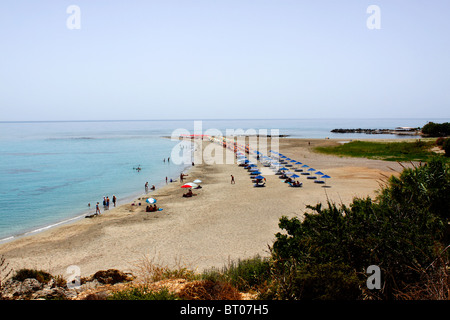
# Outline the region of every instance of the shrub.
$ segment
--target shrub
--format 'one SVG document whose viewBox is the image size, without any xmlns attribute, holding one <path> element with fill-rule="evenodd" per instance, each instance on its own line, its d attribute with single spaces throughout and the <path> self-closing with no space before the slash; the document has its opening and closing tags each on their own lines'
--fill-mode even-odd
<svg viewBox="0 0 450 320">
<path fill-rule="evenodd" d="M 113 292 L 108 298 L 108 300 L 177 300 L 177 296 L 169 292 L 168 288 L 162 288 L 158 290 L 151 290 L 146 286 L 137 286 L 131 287 L 126 289 Z"/>
<path fill-rule="evenodd" d="M 450 157 L 450 138 L 446 139 L 444 140 L 446 141 L 444 141 L 442 146 L 444 151 L 445 151 L 445 155 L 446 157 Z"/>
<path fill-rule="evenodd" d="M 445 138 L 441 137 L 440 137 L 436 139 L 436 145 L 439 146 L 443 146 L 443 144 L 445 140 Z"/>
<path fill-rule="evenodd" d="M 187 300 L 241 300 L 241 295 L 237 289 L 227 282 L 206 280 L 199 280 L 187 284 L 178 294 L 180 298 Z"/>
<path fill-rule="evenodd" d="M 450 123 L 447 122 L 440 124 L 432 122 L 428 122 L 422 129 L 422 133 L 429 136 L 433 137 L 446 136 L 450 135 Z"/>
<path fill-rule="evenodd" d="M 213 269 L 205 270 L 202 275 L 202 279 L 214 281 L 226 281 L 240 290 L 246 291 L 247 290 L 258 289 L 258 287 L 263 286 L 270 279 L 270 269 L 271 265 L 268 258 L 263 258 L 258 255 L 249 259 L 239 260 L 236 262 L 232 262 L 220 271 Z"/>
<path fill-rule="evenodd" d="M 33 278 L 37 280 L 41 283 L 47 283 L 52 279 L 52 275 L 46 272 L 41 270 L 29 269 L 21 269 L 17 271 L 16 272 L 12 278 L 13 280 L 22 281 L 29 278 Z"/>
<path fill-rule="evenodd" d="M 276 240 L 273 245 L 274 275 L 275 297 L 283 299 L 334 299 L 338 297 L 353 299 L 357 296 L 355 289 L 359 281 L 368 279 L 364 272 L 369 265 L 376 264 L 382 269 L 384 288 L 377 293 L 378 298 L 389 299 L 393 298 L 410 284 L 420 281 L 421 271 L 433 261 L 436 256 L 435 248 L 445 243 L 443 232 L 449 218 L 450 196 L 450 181 L 448 167 L 441 159 L 436 159 L 425 165 L 404 170 L 398 178 L 392 177 L 381 191 L 376 200 L 355 198 L 350 206 L 330 204 L 323 209 L 321 204 L 307 207 L 314 212 L 306 214 L 302 222 L 297 218 L 281 218 L 279 226 L 286 232 L 276 234 Z"/>
</svg>

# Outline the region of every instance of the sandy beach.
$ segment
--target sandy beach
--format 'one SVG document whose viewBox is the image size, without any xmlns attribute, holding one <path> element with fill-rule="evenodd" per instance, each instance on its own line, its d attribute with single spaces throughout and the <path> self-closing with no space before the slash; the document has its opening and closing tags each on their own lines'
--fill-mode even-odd
<svg viewBox="0 0 450 320">
<path fill-rule="evenodd" d="M 381 181 L 387 176 L 400 172 L 402 168 L 396 162 L 330 156 L 311 152 L 314 146 L 336 143 L 340 140 L 309 140 L 281 138 L 279 151 L 287 156 L 307 164 L 331 176 L 326 188 L 302 176 L 298 180 L 303 183 L 303 188 L 291 188 L 275 175 L 263 174 L 267 179 L 265 188 L 254 188 L 247 171 L 236 164 L 225 164 L 217 165 L 197 164 L 191 168 L 184 182 L 201 179 L 203 189 L 193 190 L 197 195 L 191 198 L 181 197 L 187 190 L 180 188 L 181 184 L 178 180 L 152 192 L 130 203 L 123 204 L 96 217 L 78 221 L 6 243 L 0 245 L 0 252 L 12 268 L 33 268 L 45 270 L 55 275 L 65 275 L 67 267 L 75 265 L 80 267 L 81 276 L 89 276 L 97 271 L 111 268 L 132 272 L 141 267 L 145 259 L 169 266 L 183 266 L 198 271 L 213 267 L 220 267 L 232 260 L 268 255 L 268 246 L 272 245 L 276 233 L 280 231 L 278 224 L 280 216 L 300 217 L 304 214 L 306 205 L 312 205 L 329 200 L 338 203 L 348 203 L 356 196 L 373 196 Z M 164 211 L 145 213 L 145 200 L 149 197 L 157 198 L 157 204 Z M 236 184 L 230 184 L 230 175 L 235 177 Z M 203 142 L 204 148 L 211 142 Z"/>
</svg>

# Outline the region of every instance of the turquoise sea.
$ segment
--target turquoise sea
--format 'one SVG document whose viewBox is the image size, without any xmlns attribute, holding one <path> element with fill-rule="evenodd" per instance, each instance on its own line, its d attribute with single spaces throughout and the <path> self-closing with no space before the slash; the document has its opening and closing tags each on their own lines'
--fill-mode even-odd
<svg viewBox="0 0 450 320">
<path fill-rule="evenodd" d="M 173 121 L 165 120 L 152 121 L 143 121 L 29 122 L 0 122 L 0 242 L 10 241 L 15 237 L 40 231 L 56 225 L 84 217 L 88 213 L 95 213 L 95 202 L 102 202 L 104 196 L 117 196 L 119 204 L 143 194 L 145 182 L 159 187 L 165 184 L 165 177 L 176 178 L 191 165 L 169 163 L 167 159 L 179 142 L 161 137 L 171 135 L 177 128 L 194 134 L 194 120 Z M 401 136 L 353 134 L 333 134 L 329 131 L 335 128 L 369 128 L 390 129 L 400 126 L 421 127 L 429 121 L 439 122 L 450 121 L 446 119 L 305 119 L 303 120 L 205 120 L 201 122 L 203 132 L 209 129 L 217 129 L 226 135 L 226 129 L 267 129 L 269 135 L 272 129 L 278 129 L 279 133 L 298 138 L 340 138 L 344 139 L 367 138 L 405 138 Z M 142 167 L 141 171 L 133 170 L 138 166 Z"/>
</svg>

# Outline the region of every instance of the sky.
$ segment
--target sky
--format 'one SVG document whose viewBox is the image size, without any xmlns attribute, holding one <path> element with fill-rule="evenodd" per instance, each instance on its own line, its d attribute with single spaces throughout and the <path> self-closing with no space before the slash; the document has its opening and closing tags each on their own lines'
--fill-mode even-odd
<svg viewBox="0 0 450 320">
<path fill-rule="evenodd" d="M 364 118 L 450 118 L 450 1 L 446 0 L 319 0 L 313 1 L 291 0 L 60 0 L 5 0 L 0 3 L 0 121 L 179 119 Z M 79 16 L 67 8 L 74 5 L 79 9 Z M 370 5 L 376 5 L 379 11 L 367 11 Z"/>
</svg>

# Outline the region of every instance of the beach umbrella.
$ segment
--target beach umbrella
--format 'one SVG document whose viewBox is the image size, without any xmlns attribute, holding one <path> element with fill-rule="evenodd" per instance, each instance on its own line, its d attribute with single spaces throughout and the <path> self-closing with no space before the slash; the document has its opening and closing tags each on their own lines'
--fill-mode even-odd
<svg viewBox="0 0 450 320">
<path fill-rule="evenodd" d="M 255 164 L 251 164 L 248 166 L 253 167 L 257 167 L 257 165 Z"/>
<path fill-rule="evenodd" d="M 153 198 L 149 198 L 145 201 L 148 203 L 153 204 L 157 202 L 157 200 Z"/>
<path fill-rule="evenodd" d="M 280 171 L 289 170 L 287 168 L 283 167 L 279 169 Z"/>
<path fill-rule="evenodd" d="M 264 179 L 264 177 L 260 175 L 259 175 L 254 178 L 256 179 L 260 179 L 258 180 Z"/>
<path fill-rule="evenodd" d="M 307 170 L 309 171 L 316 171 L 316 169 L 311 168 L 309 169 Z"/>
<path fill-rule="evenodd" d="M 202 183 L 202 181 L 198 179 L 194 180 L 193 182 L 197 184 Z"/>
<path fill-rule="evenodd" d="M 310 166 L 306 165 L 303 165 L 302 167 L 306 167 L 305 168 Z"/>
<path fill-rule="evenodd" d="M 323 175 L 322 178 L 332 178 L 328 175 Z"/>
<path fill-rule="evenodd" d="M 301 176 L 296 175 L 298 174 L 294 174 L 290 177 L 294 178 L 298 178 Z"/>
<path fill-rule="evenodd" d="M 320 175 L 324 175 L 325 174 L 320 171 L 318 171 L 314 174 Z"/>
<path fill-rule="evenodd" d="M 253 173 L 252 171 L 250 175 L 258 175 L 262 173 L 259 171 L 253 171 Z"/>
<path fill-rule="evenodd" d="M 189 185 L 195 188 L 195 187 L 199 187 L 198 186 L 197 184 L 192 182 L 189 182 L 185 184 L 188 185 Z"/>
<path fill-rule="evenodd" d="M 192 188 L 192 185 L 188 184 L 184 184 L 186 185 L 182 185 L 181 188 Z"/>
</svg>

